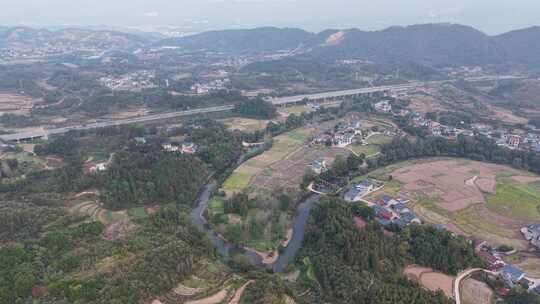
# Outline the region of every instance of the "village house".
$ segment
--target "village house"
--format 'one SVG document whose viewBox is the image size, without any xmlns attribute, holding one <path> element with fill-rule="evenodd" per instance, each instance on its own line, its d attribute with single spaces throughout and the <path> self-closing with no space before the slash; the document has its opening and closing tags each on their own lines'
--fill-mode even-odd
<svg viewBox="0 0 540 304">
<path fill-rule="evenodd" d="M 518 148 L 521 142 L 521 137 L 517 135 L 509 135 L 507 139 L 507 145 L 512 148 Z"/>
<path fill-rule="evenodd" d="M 328 170 L 324 159 L 318 159 L 314 161 L 310 166 L 313 172 L 317 174 L 320 174 L 327 171 Z"/>
<path fill-rule="evenodd" d="M 169 142 L 166 142 L 162 144 L 163 151 L 164 150 L 168 152 L 176 152 L 180 151 L 180 147 Z"/>
<path fill-rule="evenodd" d="M 400 214 L 398 218 L 394 222 L 401 228 L 403 228 L 411 224 L 422 224 L 421 220 L 417 217 L 415 213 L 408 211 L 409 212 L 404 212 Z"/>
<path fill-rule="evenodd" d="M 410 210 L 406 207 L 404 203 L 399 202 L 396 204 L 391 205 L 395 212 L 400 214 L 410 212 Z M 390 202 L 394 201 L 396 200 L 393 200 Z"/>
<path fill-rule="evenodd" d="M 443 128 L 444 126 L 437 122 L 432 120 L 426 120 L 423 125 L 423 126 L 427 128 L 432 135 L 437 136 L 441 136 L 443 131 Z"/>
<path fill-rule="evenodd" d="M 525 273 L 519 269 L 509 264 L 506 264 L 500 271 L 500 275 L 501 277 L 510 288 L 512 288 L 521 280 L 525 277 Z"/>
<path fill-rule="evenodd" d="M 540 224 L 532 224 L 528 226 L 521 229 L 521 231 L 525 238 L 527 240 L 535 247 L 540 250 Z"/>
<path fill-rule="evenodd" d="M 336 146 L 340 147 L 344 147 L 349 145 L 353 143 L 354 142 L 355 134 L 353 133 L 336 133 L 334 136 L 333 140 L 333 144 Z"/>
<path fill-rule="evenodd" d="M 473 245 L 477 254 L 482 260 L 488 264 L 487 269 L 491 271 L 497 271 L 505 266 L 505 262 L 499 257 L 494 254 L 492 249 L 488 245 L 486 241 L 478 239 L 473 239 Z"/>
<path fill-rule="evenodd" d="M 350 188 L 344 195 L 344 200 L 348 202 L 355 202 L 361 200 L 361 198 L 367 194 L 375 189 L 375 185 L 370 181 L 366 180 Z"/>
<path fill-rule="evenodd" d="M 392 212 L 389 210 L 383 207 L 376 205 L 375 205 L 372 207 L 376 217 L 380 219 L 387 220 L 392 220 L 393 216 Z"/>
<path fill-rule="evenodd" d="M 340 128 L 340 130 L 341 132 L 352 133 L 355 135 L 362 135 L 361 127 L 361 123 L 357 121 L 355 122 L 351 122 L 345 125 L 341 125 Z"/>
<path fill-rule="evenodd" d="M 381 101 L 375 104 L 374 107 L 376 111 L 381 112 L 388 113 L 392 111 L 392 107 L 389 101 L 385 100 L 383 101 Z"/>
<path fill-rule="evenodd" d="M 328 143 L 329 146 L 332 142 L 332 135 L 331 135 L 327 133 L 324 133 L 317 136 L 313 139 L 312 144 L 319 145 L 325 145 Z"/>
<path fill-rule="evenodd" d="M 184 144 L 183 142 L 181 149 L 181 153 L 186 154 L 194 154 L 197 152 L 198 148 L 198 147 L 195 143 L 189 142 L 185 142 Z"/>
<path fill-rule="evenodd" d="M 97 163 L 99 164 L 92 165 L 89 167 L 88 168 L 88 172 L 93 173 L 104 171 L 107 169 L 107 163 Z"/>
</svg>

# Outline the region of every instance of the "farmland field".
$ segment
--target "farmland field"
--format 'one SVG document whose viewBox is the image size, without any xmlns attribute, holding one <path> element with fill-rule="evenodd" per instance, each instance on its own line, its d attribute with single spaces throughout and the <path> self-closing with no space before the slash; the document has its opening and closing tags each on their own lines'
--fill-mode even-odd
<svg viewBox="0 0 540 304">
<path fill-rule="evenodd" d="M 211 215 L 212 216 L 221 215 L 225 213 L 224 208 L 224 203 L 223 199 L 215 197 L 210 201 L 208 209 Z"/>
<path fill-rule="evenodd" d="M 441 273 L 433 271 L 431 268 L 422 267 L 414 265 L 409 265 L 404 270 L 404 274 L 411 279 L 416 281 L 426 288 L 432 291 L 442 290 L 447 297 L 452 298 L 453 296 L 453 282 L 455 278 L 451 276 Z"/>
<path fill-rule="evenodd" d="M 350 146 L 351 150 L 360 155 L 361 154 L 363 154 L 367 156 L 372 156 L 380 152 L 380 150 L 378 146 L 374 145 L 368 145 L 364 146 L 360 145 L 352 145 Z"/>
<path fill-rule="evenodd" d="M 311 130 L 307 128 L 303 128 L 297 130 L 285 133 L 274 138 L 274 143 L 271 149 L 256 157 L 247 161 L 234 171 L 232 175 L 227 179 L 223 185 L 223 190 L 231 192 L 240 192 L 248 187 L 253 177 L 263 172 L 264 169 L 281 160 L 284 159 L 292 153 L 301 148 L 311 132 Z"/>
<path fill-rule="evenodd" d="M 31 97 L 18 94 L 19 93 L 7 92 L 0 92 L 0 114 L 6 113 L 10 113 L 20 115 L 24 115 L 29 114 L 32 107 L 37 103 L 42 101 Z"/>
<path fill-rule="evenodd" d="M 260 120 L 245 118 L 235 117 L 222 120 L 221 121 L 231 130 L 237 130 L 245 132 L 252 132 L 261 130 L 265 130 L 268 120 Z"/>
<path fill-rule="evenodd" d="M 313 108 L 303 105 L 299 105 L 301 106 L 290 106 L 279 109 L 279 112 L 287 115 L 292 114 L 298 115 L 302 113 L 309 113 L 314 111 Z"/>
<path fill-rule="evenodd" d="M 378 135 L 374 135 L 368 138 L 368 143 L 372 145 L 382 145 L 386 144 L 391 143 L 393 138 L 390 136 L 385 135 L 381 134 L 376 134 Z"/>
<path fill-rule="evenodd" d="M 477 280 L 470 278 L 466 278 L 461 284 L 461 288 L 462 304 L 489 304 L 494 303 L 494 293 L 488 285 L 484 283 Z"/>
<path fill-rule="evenodd" d="M 539 177 L 505 166 L 461 159 L 441 158 L 433 158 L 404 162 L 379 169 L 369 175 L 375 178 L 387 181 L 391 176 L 392 180 L 386 183 L 384 189 L 370 195 L 367 199 L 374 199 L 384 194 L 410 200 L 409 207 L 426 222 L 434 224 L 445 224 L 448 230 L 458 234 L 477 237 L 486 240 L 494 245 L 507 244 L 519 249 L 525 249 L 528 245 L 519 232 L 520 228 L 540 219 L 540 214 L 537 209 L 540 202 L 540 193 L 538 186 Z"/>
<path fill-rule="evenodd" d="M 297 189 L 301 182 L 306 171 L 310 170 L 309 167 L 316 159 L 324 159 L 327 165 L 330 166 L 338 155 L 345 158 L 351 153 L 347 149 L 331 147 L 304 147 L 289 155 L 287 158 L 273 164 L 268 167 L 252 179 L 252 186 L 259 189 L 293 188 Z"/>
<path fill-rule="evenodd" d="M 538 211 L 538 207 L 540 204 L 540 193 L 536 184 L 536 182 L 530 183 L 521 183 L 509 178 L 501 178 L 497 180 L 496 193 L 487 196 L 487 200 L 488 208 L 500 214 L 508 214 L 513 218 L 525 220 L 536 221 L 540 220 L 540 214 Z"/>
</svg>

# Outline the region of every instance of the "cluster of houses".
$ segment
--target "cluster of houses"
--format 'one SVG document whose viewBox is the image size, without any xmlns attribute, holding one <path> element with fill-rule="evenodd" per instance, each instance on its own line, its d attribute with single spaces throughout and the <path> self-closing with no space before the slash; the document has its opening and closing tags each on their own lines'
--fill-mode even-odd
<svg viewBox="0 0 540 304">
<path fill-rule="evenodd" d="M 348 202 L 356 202 L 361 201 L 363 197 L 374 191 L 381 189 L 385 185 L 381 182 L 369 179 L 365 180 L 352 186 L 349 190 L 345 192 L 344 196 L 344 200 Z"/>
<path fill-rule="evenodd" d="M 328 169 L 328 168 L 324 159 L 316 159 L 310 166 L 311 168 L 314 173 L 319 174 L 326 172 Z"/>
<path fill-rule="evenodd" d="M 433 136 L 438 136 L 450 138 L 455 138 L 459 135 L 473 136 L 474 135 L 473 131 L 464 129 L 459 129 L 455 127 L 447 126 L 440 123 L 427 118 L 420 113 L 416 112 L 412 112 L 412 121 L 414 126 L 424 128 Z"/>
<path fill-rule="evenodd" d="M 410 210 L 406 207 L 407 200 L 399 199 L 394 199 L 389 196 L 385 195 L 382 196 L 373 203 L 362 199 L 363 197 L 375 191 L 382 189 L 384 186 L 383 182 L 367 179 L 353 186 L 345 192 L 343 197 L 346 202 L 355 202 L 362 201 L 372 207 L 376 217 L 380 224 L 385 227 L 396 225 L 401 228 L 403 228 L 413 223 L 420 224 L 422 223 L 415 213 Z"/>
<path fill-rule="evenodd" d="M 192 142 L 185 142 L 180 145 L 175 144 L 168 142 L 166 142 L 162 144 L 162 146 L 163 150 L 167 152 L 179 152 L 183 154 L 194 154 L 196 153 L 198 149 L 198 145 Z"/>
<path fill-rule="evenodd" d="M 109 76 L 103 77 L 99 79 L 100 83 L 105 86 L 112 90 L 122 90 L 139 91 L 145 89 L 153 88 L 157 87 L 156 82 L 156 78 L 155 71 L 145 70 L 142 70 L 130 73 L 117 77 Z"/>
<path fill-rule="evenodd" d="M 333 130 L 325 132 L 317 136 L 313 139 L 312 144 L 317 145 L 323 144 L 324 145 L 340 147 L 345 147 L 352 144 L 362 140 L 362 133 L 361 126 L 360 122 L 353 122 L 346 124 L 338 124 Z"/>
<path fill-rule="evenodd" d="M 475 132 L 479 134 L 495 140 L 498 145 L 506 147 L 512 149 L 520 149 L 533 151 L 540 152 L 540 137 L 535 133 L 536 129 L 534 126 L 528 126 L 526 127 L 529 131 L 523 134 L 513 134 L 511 131 L 504 128 L 494 128 L 488 125 L 482 124 L 475 124 L 471 127 Z"/>
<path fill-rule="evenodd" d="M 479 134 L 495 140 L 498 145 L 506 147 L 510 149 L 518 149 L 532 151 L 540 153 L 540 136 L 535 133 L 536 129 L 534 126 L 527 125 L 526 128 L 528 131 L 523 134 L 513 134 L 510 130 L 503 128 L 494 128 L 488 125 L 482 124 L 475 124 L 471 125 L 470 129 L 458 128 L 444 125 L 432 120 L 428 119 L 423 115 L 416 112 L 411 113 L 413 124 L 417 127 L 422 127 L 427 129 L 432 136 L 440 136 L 450 138 L 454 138 L 459 135 L 472 136 Z"/>
<path fill-rule="evenodd" d="M 476 254 L 488 265 L 487 270 L 491 271 L 493 275 L 499 278 L 505 285 L 496 289 L 497 295 L 505 297 L 511 289 L 518 285 L 526 287 L 531 291 L 540 294 L 540 286 L 536 280 L 528 278 L 525 272 L 513 265 L 506 262 L 500 257 L 506 253 L 499 252 L 488 245 L 486 241 L 480 240 L 473 240 L 473 242 Z"/>
<path fill-rule="evenodd" d="M 229 78 L 225 78 L 223 79 L 217 79 L 204 83 L 197 83 L 192 86 L 191 87 L 191 91 L 196 94 L 199 95 L 206 95 L 212 93 L 210 92 L 218 91 L 226 89 L 227 85 L 227 84 L 231 83 Z"/>
<path fill-rule="evenodd" d="M 410 210 L 406 205 L 409 201 L 402 199 L 394 199 L 384 194 L 382 197 L 378 199 L 372 207 L 375 211 L 375 215 L 382 226 L 387 227 L 392 225 L 396 225 L 400 228 L 403 228 L 411 224 L 420 224 L 422 223 L 415 213 Z"/>
</svg>

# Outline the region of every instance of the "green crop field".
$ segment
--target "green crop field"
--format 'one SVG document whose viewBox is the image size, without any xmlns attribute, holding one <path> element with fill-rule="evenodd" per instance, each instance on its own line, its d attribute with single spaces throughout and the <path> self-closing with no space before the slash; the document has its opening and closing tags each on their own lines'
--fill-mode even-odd
<svg viewBox="0 0 540 304">
<path fill-rule="evenodd" d="M 108 160 L 110 155 L 106 152 L 99 151 L 97 152 L 93 152 L 89 154 L 92 157 L 92 161 L 97 162 L 104 162 Z"/>
<path fill-rule="evenodd" d="M 293 140 L 296 141 L 302 142 L 302 143 L 308 139 L 310 135 L 310 134 L 304 131 L 292 131 L 288 133 L 288 137 Z"/>
<path fill-rule="evenodd" d="M 212 216 L 218 215 L 220 214 L 224 214 L 225 210 L 224 209 L 224 202 L 221 198 L 217 198 L 215 196 L 209 204 L 209 207 L 208 207 L 210 211 Z"/>
<path fill-rule="evenodd" d="M 376 145 L 381 145 L 391 143 L 393 138 L 392 137 L 380 134 L 372 136 L 367 140 L 369 144 Z"/>
<path fill-rule="evenodd" d="M 133 208 L 128 210 L 128 215 L 136 219 L 140 219 L 148 217 L 148 215 L 146 212 L 144 207 L 136 207 L 138 208 Z"/>
<path fill-rule="evenodd" d="M 538 207 L 540 204 L 540 193 L 537 189 L 534 184 L 532 185 L 514 183 L 509 178 L 500 178 L 498 180 L 495 194 L 487 196 L 487 204 L 490 209 L 502 215 L 519 220 L 540 220 L 540 214 L 538 211 Z"/>
<path fill-rule="evenodd" d="M 222 187 L 227 190 L 235 191 L 239 191 L 247 187 L 249 184 L 251 176 L 237 172 L 234 172 L 225 182 Z"/>
<path fill-rule="evenodd" d="M 380 150 L 378 146 L 374 145 L 368 145 L 364 146 L 360 145 L 353 145 L 349 147 L 357 154 L 363 154 L 367 156 L 371 156 L 376 154 L 380 152 Z"/>
</svg>

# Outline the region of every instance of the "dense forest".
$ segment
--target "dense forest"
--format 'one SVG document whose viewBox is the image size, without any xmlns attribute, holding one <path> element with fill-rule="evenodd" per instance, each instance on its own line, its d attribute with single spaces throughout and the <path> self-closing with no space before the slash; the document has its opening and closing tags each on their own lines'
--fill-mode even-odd
<svg viewBox="0 0 540 304">
<path fill-rule="evenodd" d="M 38 240 L 0 247 L 0 300 L 1 304 L 26 303 L 32 297 L 46 303 L 145 303 L 148 298 L 168 291 L 180 281 L 192 273 L 194 264 L 202 258 L 214 258 L 214 251 L 202 234 L 191 224 L 187 214 L 181 213 L 178 218 L 176 211 L 170 208 L 162 208 L 158 213 L 140 223 L 137 233 L 124 239 L 109 241 L 100 237 L 105 227 L 99 221 L 72 225 L 68 222 L 51 226 L 45 234 Z M 109 264 L 110 269 L 105 270 L 100 262 L 114 255 L 114 263 Z"/>
<path fill-rule="evenodd" d="M 403 266 L 408 263 L 416 263 L 451 273 L 470 266 L 478 262 L 474 255 L 472 246 L 463 239 L 452 237 L 449 232 L 437 231 L 433 228 L 421 226 L 412 226 L 393 236 L 385 235 L 380 225 L 371 219 L 361 231 L 353 223 L 353 216 L 365 216 L 364 207 L 347 204 L 336 198 L 323 199 L 313 210 L 309 220 L 303 248 L 298 260 L 308 258 L 314 269 L 316 280 L 312 288 L 319 289 L 322 302 L 341 303 L 397 304 L 402 303 L 453 303 L 440 292 L 434 294 L 422 288 L 402 275 Z"/>
<path fill-rule="evenodd" d="M 274 118 L 277 114 L 276 107 L 272 103 L 264 101 L 263 99 L 258 98 L 254 100 L 247 100 L 239 103 L 235 105 L 234 111 L 242 116 L 252 118 L 269 119 Z"/>
<path fill-rule="evenodd" d="M 155 202 L 166 203 L 176 203 L 190 206 L 195 203 L 196 197 L 209 174 L 203 162 L 196 158 L 191 156 L 178 155 L 156 152 L 158 153 L 118 152 L 115 156 L 111 167 L 106 171 L 104 201 L 107 207 L 114 210 L 124 209 L 136 205 L 150 204 Z"/>
<path fill-rule="evenodd" d="M 189 135 L 187 140 L 194 142 L 199 146 L 199 150 L 197 156 L 212 167 L 216 171 L 220 173 L 231 167 L 239 158 L 242 152 L 242 146 L 240 137 L 228 131 L 226 127 L 222 124 L 208 119 L 204 119 L 195 121 L 182 132 Z"/>
</svg>

